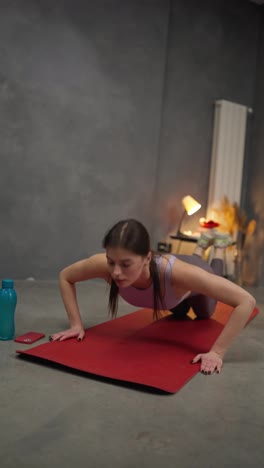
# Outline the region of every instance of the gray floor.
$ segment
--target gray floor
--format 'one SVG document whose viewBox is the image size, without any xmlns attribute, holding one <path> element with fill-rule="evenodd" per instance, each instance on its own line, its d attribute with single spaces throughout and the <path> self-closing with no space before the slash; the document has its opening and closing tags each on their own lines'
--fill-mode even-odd
<svg viewBox="0 0 264 468">
<path fill-rule="evenodd" d="M 27 346 L 11 342 L 0 342 L 0 363 L 1 373 L 0 408 L 1 433 L 0 438 L 0 464 L 2 468 L 63 466 L 68 467 L 111 467 L 120 468 L 151 467 L 180 468 L 264 467 L 264 406 L 263 402 L 264 376 L 264 289 L 256 289 L 254 294 L 262 311 L 237 339 L 227 354 L 223 374 L 210 376 L 197 375 L 179 393 L 172 395 L 163 395 L 100 381 L 62 370 L 26 361 L 16 356 L 15 350 Z M 16 333 L 21 334 L 29 330 L 42 331 L 48 335 L 39 344 L 46 341 L 50 333 L 66 328 L 67 322 L 56 282 L 21 282 L 15 282 L 19 300 L 16 315 Z M 107 291 L 103 284 L 95 281 L 78 286 L 79 302 L 86 326 L 92 326 L 107 319 L 106 309 Z M 119 315 L 135 310 L 122 302 Z"/>
</svg>

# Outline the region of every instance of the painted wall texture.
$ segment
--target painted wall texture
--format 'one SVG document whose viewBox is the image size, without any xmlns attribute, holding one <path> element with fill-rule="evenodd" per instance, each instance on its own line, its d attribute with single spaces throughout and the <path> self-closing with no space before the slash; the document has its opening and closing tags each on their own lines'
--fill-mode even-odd
<svg viewBox="0 0 264 468">
<path fill-rule="evenodd" d="M 250 139 L 251 147 L 251 151 L 248 158 L 245 170 L 246 187 L 245 192 L 245 207 L 250 219 L 255 219 L 257 223 L 257 227 L 255 232 L 247 246 L 244 263 L 244 279 L 247 284 L 264 286 L 264 214 L 264 8 L 262 7 L 261 27 L 260 31 L 258 52 L 257 69 L 257 76 L 254 108 L 253 127 L 252 134 Z"/>
<path fill-rule="evenodd" d="M 180 201 L 185 194 L 192 194 L 202 205 L 202 209 L 195 215 L 186 219 L 185 227 L 194 229 L 200 217 L 206 214 L 212 141 L 213 133 L 214 101 L 222 99 L 253 107 L 257 50 L 259 27 L 259 10 L 246 2 L 206 1 L 199 2 L 174 1 L 172 9 L 165 94 L 162 133 L 160 167 L 158 183 L 160 211 L 168 204 L 170 216 L 172 211 L 171 206 L 175 207 L 175 222 L 178 218 L 182 209 Z M 162 225 L 156 223 L 157 227 Z"/>
<path fill-rule="evenodd" d="M 216 99 L 227 99 L 255 108 L 256 67 L 259 44 L 261 9 L 249 2 L 217 0 L 186 1 L 182 0 L 99 0 L 95 2 L 63 0 L 0 0 L 0 154 L 2 169 L 0 173 L 1 229 L 0 233 L 1 253 L 0 275 L 21 278 L 32 276 L 38 279 L 57 278 L 59 270 L 66 265 L 101 249 L 101 240 L 106 229 L 121 218 L 133 216 L 144 222 L 151 231 L 155 243 L 179 218 L 181 196 L 191 192 L 206 208 L 213 124 L 213 104 Z M 261 160 L 263 116 L 263 104 L 254 118 L 254 125 L 259 117 L 255 152 L 250 152 L 253 163 L 244 202 L 250 204 L 255 172 L 264 171 Z M 264 98 L 263 87 L 259 78 L 257 101 Z M 257 71 L 263 82 L 264 67 L 263 60 Z"/>
<path fill-rule="evenodd" d="M 147 1 L 100 0 L 96 2 L 78 1 L 78 9 L 72 0 L 36 0 L 0 0 L 0 86 L 1 91 L 0 140 L 2 169 L 1 174 L 1 221 L 0 243 L 3 247 L 1 257 L 1 275 L 15 277 L 56 278 L 60 269 L 66 265 L 101 249 L 101 240 L 105 231 L 116 221 L 124 217 L 133 216 L 145 221 L 149 227 L 151 220 L 161 114 L 168 18 L 168 8 L 163 0 Z"/>
</svg>

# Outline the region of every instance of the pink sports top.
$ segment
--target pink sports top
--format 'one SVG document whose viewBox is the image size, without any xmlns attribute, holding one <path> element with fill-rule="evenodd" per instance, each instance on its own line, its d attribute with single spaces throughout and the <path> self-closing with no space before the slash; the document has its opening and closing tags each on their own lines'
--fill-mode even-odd
<svg viewBox="0 0 264 468">
<path fill-rule="evenodd" d="M 119 292 L 120 296 L 127 302 L 135 306 L 145 308 L 154 308 L 153 287 L 153 283 L 148 288 L 142 289 L 136 288 L 132 286 L 124 288 L 120 287 Z M 165 269 L 164 276 L 164 285 L 165 289 L 163 298 L 164 310 L 170 310 L 182 301 L 188 294 L 188 293 L 181 298 L 177 298 L 175 291 L 171 284 L 171 277 L 172 267 L 177 257 L 170 255 Z M 154 257 L 159 273 L 162 265 L 162 256 L 157 256 L 159 257 Z M 163 309 L 162 305 L 159 305 L 160 309 Z"/>
</svg>

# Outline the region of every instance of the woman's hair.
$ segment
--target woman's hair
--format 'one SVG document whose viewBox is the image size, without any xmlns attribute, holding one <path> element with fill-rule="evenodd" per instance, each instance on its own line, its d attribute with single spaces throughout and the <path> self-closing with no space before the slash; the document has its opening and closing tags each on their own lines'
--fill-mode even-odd
<svg viewBox="0 0 264 468">
<path fill-rule="evenodd" d="M 133 219 L 126 219 L 118 222 L 106 233 L 102 244 L 105 249 L 109 247 L 114 248 L 118 247 L 129 251 L 135 254 L 143 257 L 148 255 L 149 251 L 151 251 L 150 244 L 150 238 L 147 230 L 142 223 Z M 153 316 L 156 321 L 160 317 L 160 309 L 164 309 L 159 275 L 156 263 L 152 256 L 150 263 L 150 273 L 153 284 Z M 118 306 L 119 288 L 112 278 L 111 283 L 108 307 L 112 318 L 116 317 Z"/>
</svg>

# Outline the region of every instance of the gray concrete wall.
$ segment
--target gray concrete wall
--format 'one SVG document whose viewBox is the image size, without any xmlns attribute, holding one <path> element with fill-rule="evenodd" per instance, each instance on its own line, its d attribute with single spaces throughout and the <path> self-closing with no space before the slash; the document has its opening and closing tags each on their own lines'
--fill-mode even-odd
<svg viewBox="0 0 264 468">
<path fill-rule="evenodd" d="M 0 246 L 1 250 L 0 276 L 48 278 L 56 278 L 59 270 L 65 265 L 100 249 L 102 234 L 113 222 L 123 217 L 134 216 L 142 220 L 152 231 L 155 242 L 174 220 L 173 210 L 179 208 L 181 196 L 189 192 L 206 206 L 213 120 L 213 101 L 222 97 L 252 106 L 254 93 L 259 9 L 249 2 L 237 0 L 200 0 L 173 0 L 99 0 L 95 2 L 63 0 L 0 0 L 0 102 L 1 212 Z"/>
<path fill-rule="evenodd" d="M 245 278 L 248 284 L 255 285 L 264 286 L 264 8 L 262 8 L 261 28 L 259 38 L 257 75 L 253 122 L 253 129 L 251 137 L 251 150 L 246 167 L 246 183 L 245 206 L 249 219 L 255 219 L 257 222 L 257 228 L 248 245 L 245 262 Z"/>
<path fill-rule="evenodd" d="M 259 26 L 259 8 L 249 2 L 212 0 L 192 1 L 180 1 L 174 0 L 171 21 L 166 82 L 166 89 L 164 109 L 158 186 L 159 208 L 162 224 L 157 223 L 156 230 L 160 232 L 177 225 L 182 211 L 181 200 L 184 195 L 191 194 L 202 203 L 202 208 L 197 214 L 186 218 L 185 229 L 195 229 L 200 217 L 206 214 L 209 177 L 215 100 L 224 99 L 253 107 L 257 50 Z"/>
<path fill-rule="evenodd" d="M 96 2 L 64 0 L 0 0 L 0 151 L 1 163 L 0 182 L 1 224 L 0 237 L 1 253 L 0 276 L 48 278 L 56 277 L 62 267 L 100 249 L 102 235 L 113 222 L 127 216 L 136 216 L 150 226 L 157 157 L 166 49 L 168 14 L 168 2 L 161 0 L 148 1 L 122 0 L 100 0 Z"/>
</svg>

